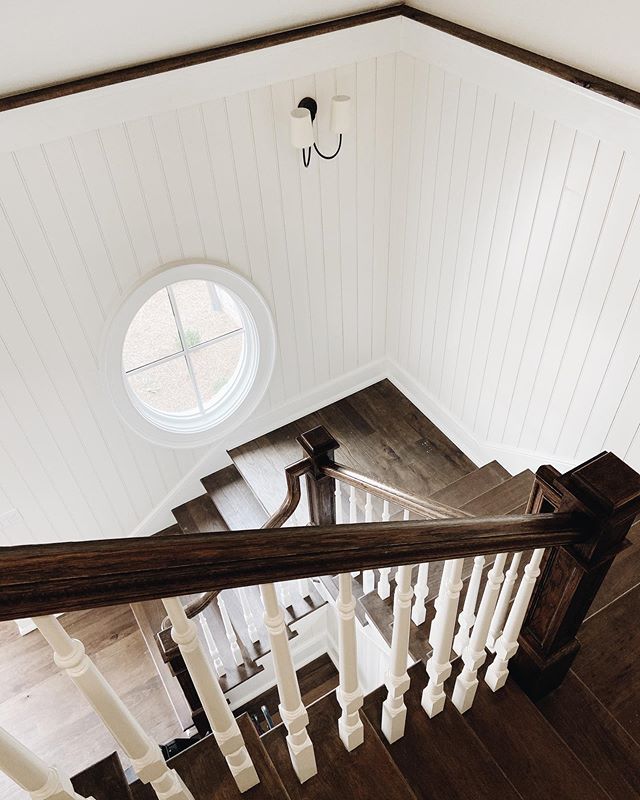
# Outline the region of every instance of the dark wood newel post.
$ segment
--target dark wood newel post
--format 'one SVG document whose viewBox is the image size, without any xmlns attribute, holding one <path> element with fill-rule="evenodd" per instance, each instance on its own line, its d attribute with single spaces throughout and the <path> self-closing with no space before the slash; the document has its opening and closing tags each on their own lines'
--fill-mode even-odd
<svg viewBox="0 0 640 800">
<path fill-rule="evenodd" d="M 541 467 L 537 474 L 529 509 L 531 513 L 554 511 L 584 512 L 590 534 L 584 542 L 548 550 L 541 566 L 541 571 L 521 633 L 518 650 L 510 665 L 512 674 L 529 695 L 535 698 L 543 696 L 558 686 L 570 668 L 580 646 L 576 635 L 616 555 L 625 545 L 626 534 L 640 511 L 640 475 L 614 454 L 607 451 L 562 475 L 551 467 Z"/>
<path fill-rule="evenodd" d="M 310 521 L 312 525 L 322 525 L 335 524 L 336 520 L 335 497 L 335 479 L 323 475 L 322 466 L 333 463 L 335 451 L 340 445 L 322 425 L 300 435 L 297 440 L 312 463 L 313 469 L 306 474 L 306 483 L 308 495 Z"/>
</svg>

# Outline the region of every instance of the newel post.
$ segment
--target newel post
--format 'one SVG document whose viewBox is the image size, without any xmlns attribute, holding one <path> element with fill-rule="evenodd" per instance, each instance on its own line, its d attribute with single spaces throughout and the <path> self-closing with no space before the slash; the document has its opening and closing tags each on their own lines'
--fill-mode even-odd
<svg viewBox="0 0 640 800">
<path fill-rule="evenodd" d="M 336 523 L 336 507 L 335 484 L 334 479 L 323 475 L 322 466 L 333 463 L 335 451 L 340 445 L 323 426 L 319 426 L 299 436 L 297 440 L 312 463 L 312 471 L 306 474 L 310 521 L 312 525 L 328 525 Z"/>
<path fill-rule="evenodd" d="M 511 664 L 512 674 L 529 695 L 535 698 L 542 697 L 561 684 L 580 647 L 576 635 L 616 555 L 625 545 L 625 537 L 640 510 L 640 475 L 614 454 L 607 451 L 562 475 L 551 467 L 541 467 L 538 471 L 529 507 L 530 513 L 574 511 L 585 514 L 589 536 L 580 544 L 548 549 L 541 565 L 541 572 L 526 615 L 519 639 L 517 652 Z"/>
</svg>

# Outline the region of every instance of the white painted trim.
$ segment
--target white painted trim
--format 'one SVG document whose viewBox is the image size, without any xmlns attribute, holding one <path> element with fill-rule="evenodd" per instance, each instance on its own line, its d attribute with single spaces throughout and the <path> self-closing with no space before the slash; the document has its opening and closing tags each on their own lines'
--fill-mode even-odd
<svg viewBox="0 0 640 800">
<path fill-rule="evenodd" d="M 495 460 L 513 474 L 526 469 L 536 470 L 541 464 L 552 464 L 564 473 L 576 466 L 578 462 L 561 459 L 551 454 L 514 448 L 479 438 L 460 420 L 456 418 L 427 390 L 399 364 L 390 360 L 387 366 L 387 376 L 391 382 L 471 459 L 479 466 Z"/>
<path fill-rule="evenodd" d="M 202 493 L 200 479 L 232 463 L 226 451 L 269 432 L 377 382 L 387 376 L 387 362 L 383 359 L 358 368 L 309 391 L 291 401 L 262 414 L 256 414 L 209 448 L 206 453 L 156 508 L 151 511 L 132 532 L 132 536 L 150 535 L 175 522 L 171 514 L 172 509 Z"/>
<path fill-rule="evenodd" d="M 479 85 L 518 101 L 524 98 L 527 105 L 536 109 L 536 113 L 545 113 L 570 128 L 616 143 L 627 150 L 640 151 L 640 110 L 535 68 L 407 18 L 401 18 L 402 29 L 400 47 L 403 52 Z"/>
<path fill-rule="evenodd" d="M 0 151 L 8 152 L 175 109 L 202 103 L 306 75 L 340 67 L 399 51 L 402 19 L 391 18 L 242 54 L 206 63 L 59 98 L 3 112 L 0 122 Z"/>
</svg>

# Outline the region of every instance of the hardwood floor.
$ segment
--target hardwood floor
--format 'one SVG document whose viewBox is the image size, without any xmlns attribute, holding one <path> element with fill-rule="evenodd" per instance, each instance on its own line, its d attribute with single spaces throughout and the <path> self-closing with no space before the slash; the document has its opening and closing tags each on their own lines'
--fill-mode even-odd
<svg viewBox="0 0 640 800">
<path fill-rule="evenodd" d="M 0 627 L 0 724 L 46 760 L 73 775 L 118 749 L 109 733 L 68 677 L 54 666 L 51 650 L 36 630 L 21 638 L 14 623 L 3 623 Z M 89 655 L 147 732 L 158 742 L 164 742 L 182 734 L 182 728 L 168 699 L 129 605 L 67 614 L 62 619 L 68 632 L 83 642 Z M 0 773 L 0 800 L 23 800 L 25 794 Z M 126 757 L 119 751 L 123 766 L 129 766 Z"/>
<path fill-rule="evenodd" d="M 429 420 L 386 379 L 374 385 L 233 450 L 230 454 L 237 468 L 267 511 L 273 514 L 287 494 L 283 468 L 301 457 L 302 450 L 296 441 L 298 435 L 318 425 L 324 425 L 340 443 L 335 460 L 372 477 L 382 477 L 386 483 L 406 492 L 425 497 L 430 495 L 475 469 L 475 465 Z M 305 525 L 307 518 L 304 497 L 295 521 Z"/>
</svg>

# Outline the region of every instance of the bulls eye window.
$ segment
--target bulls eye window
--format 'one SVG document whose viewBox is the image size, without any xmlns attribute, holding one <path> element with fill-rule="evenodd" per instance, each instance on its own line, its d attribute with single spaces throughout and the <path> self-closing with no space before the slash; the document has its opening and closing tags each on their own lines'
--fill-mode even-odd
<svg viewBox="0 0 640 800">
<path fill-rule="evenodd" d="M 190 445 L 200 443 L 202 434 L 217 427 L 241 409 L 257 403 L 264 391 L 271 373 L 274 349 L 274 334 L 269 310 L 253 286 L 228 270 L 210 265 L 183 265 L 167 269 L 133 292 L 117 315 L 112 327 L 107 362 L 111 391 L 117 406 L 128 423 L 151 439 L 164 443 Z M 113 361 L 118 361 L 117 378 Z"/>
<path fill-rule="evenodd" d="M 159 290 L 142 306 L 130 324 L 124 343 L 122 357 L 123 368 L 131 394 L 150 414 L 175 417 L 176 422 L 192 417 L 203 417 L 229 394 L 242 370 L 245 353 L 245 326 L 241 307 L 229 292 L 211 281 L 190 280 L 172 284 Z"/>
</svg>

